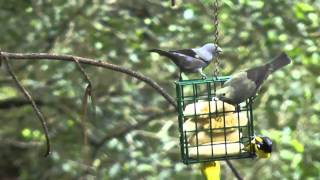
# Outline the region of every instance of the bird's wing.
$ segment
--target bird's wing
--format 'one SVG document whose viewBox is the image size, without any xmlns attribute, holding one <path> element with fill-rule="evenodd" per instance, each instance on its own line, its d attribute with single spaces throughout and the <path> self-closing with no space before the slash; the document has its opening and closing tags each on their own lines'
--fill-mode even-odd
<svg viewBox="0 0 320 180">
<path fill-rule="evenodd" d="M 271 70 L 267 67 L 269 66 L 263 65 L 265 66 L 261 66 L 250 69 L 246 71 L 247 73 L 247 75 L 248 79 L 249 79 L 255 82 L 257 91 L 261 86 L 261 85 L 269 75 L 271 72 Z"/>
<path fill-rule="evenodd" d="M 185 71 L 194 72 L 198 70 L 199 68 L 203 68 L 207 66 L 209 64 L 204 61 L 200 59 L 196 58 L 192 56 L 188 56 L 188 55 L 177 52 L 171 51 L 169 52 L 173 54 L 177 57 L 175 63 L 181 68 Z"/>
<path fill-rule="evenodd" d="M 239 81 L 239 80 L 243 79 L 243 76 L 246 76 L 246 72 L 239 72 L 231 76 L 231 78 L 224 83 L 223 86 L 224 87 L 230 86 L 231 85 L 235 82 Z"/>
<path fill-rule="evenodd" d="M 180 50 L 176 50 L 170 51 L 168 52 L 181 54 L 194 58 L 199 59 L 200 58 L 196 53 L 196 52 L 191 49 L 184 49 Z"/>
</svg>

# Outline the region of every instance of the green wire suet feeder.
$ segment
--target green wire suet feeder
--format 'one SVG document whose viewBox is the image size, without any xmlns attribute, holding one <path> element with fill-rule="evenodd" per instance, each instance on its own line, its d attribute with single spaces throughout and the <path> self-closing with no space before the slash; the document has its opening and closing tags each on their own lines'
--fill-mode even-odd
<svg viewBox="0 0 320 180">
<path fill-rule="evenodd" d="M 224 82 L 231 78 L 228 76 L 219 76 L 205 79 L 189 80 L 179 80 L 175 82 L 176 86 L 178 119 L 179 120 L 180 142 L 182 161 L 186 164 L 207 162 L 212 161 L 232 159 L 251 158 L 255 157 L 255 152 L 250 143 L 254 138 L 252 103 L 252 98 L 236 106 L 214 99 L 216 90 L 222 86 Z M 245 149 L 245 147 L 249 147 L 249 149 Z"/>
</svg>

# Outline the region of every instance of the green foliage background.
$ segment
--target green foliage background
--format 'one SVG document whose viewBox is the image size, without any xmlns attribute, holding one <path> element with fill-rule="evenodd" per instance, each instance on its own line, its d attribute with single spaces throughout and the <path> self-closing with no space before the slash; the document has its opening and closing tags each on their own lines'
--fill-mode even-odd
<svg viewBox="0 0 320 180">
<path fill-rule="evenodd" d="M 14 69 L 22 83 L 34 97 L 47 117 L 53 146 L 53 154 L 47 158 L 43 158 L 44 142 L 41 126 L 32 109 L 26 102 L 2 66 L 0 73 L 0 117 L 2 124 L 0 130 L 0 179 L 76 179 L 82 177 L 90 179 L 202 179 L 198 165 L 186 166 L 180 162 L 178 141 L 177 118 L 171 106 L 158 94 L 147 85 L 123 74 L 99 68 L 84 66 L 94 85 L 97 107 L 97 113 L 94 118 L 91 111 L 87 126 L 89 133 L 89 147 L 83 148 L 82 142 L 82 132 L 80 123 L 81 101 L 86 83 L 74 63 L 53 61 L 21 61 L 12 62 Z M 275 0 L 222 0 L 220 12 L 220 35 L 219 44 L 224 50 L 222 75 L 228 75 L 239 70 L 262 64 L 283 50 L 287 52 L 293 60 L 292 64 L 275 74 L 265 83 L 255 104 L 255 126 L 257 133 L 271 137 L 275 145 L 274 151 L 270 160 L 255 160 L 251 159 L 232 161 L 245 179 L 320 179 L 320 135 L 319 131 L 320 101 L 320 0 L 293 0 L 289 1 Z M 177 71 L 172 62 L 146 52 L 147 48 L 178 49 L 192 47 L 213 41 L 212 0 L 188 0 L 178 1 L 178 8 L 171 9 L 169 1 L 145 0 L 100 0 L 90 1 L 78 0 L 64 1 L 60 0 L 52 1 L 34 0 L 12 1 L 0 0 L 0 50 L 11 52 L 44 52 L 74 55 L 93 58 L 123 66 L 143 73 L 156 81 L 175 97 L 173 80 L 177 79 Z M 109 140 L 99 149 L 96 145 L 104 136 L 141 121 L 157 113 L 161 113 L 149 122 L 125 135 Z M 235 179 L 230 170 L 223 164 L 222 175 L 224 179 Z M 206 69 L 207 74 L 213 73 L 213 65 Z"/>
</svg>

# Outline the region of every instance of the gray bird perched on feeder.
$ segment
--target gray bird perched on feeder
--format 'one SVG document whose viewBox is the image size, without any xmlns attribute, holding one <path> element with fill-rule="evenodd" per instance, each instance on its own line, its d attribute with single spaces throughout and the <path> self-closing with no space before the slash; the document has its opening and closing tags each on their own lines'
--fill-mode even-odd
<svg viewBox="0 0 320 180">
<path fill-rule="evenodd" d="M 286 65 L 290 64 L 291 61 L 287 54 L 283 52 L 273 60 L 261 66 L 255 67 L 251 69 L 245 71 L 239 72 L 231 76 L 231 79 L 230 79 L 224 83 L 222 88 L 216 91 L 216 98 L 225 102 L 235 105 L 240 103 L 244 101 L 248 98 L 254 96 L 260 88 L 265 79 L 272 73 Z"/>
<path fill-rule="evenodd" d="M 214 57 L 218 56 L 222 51 L 222 50 L 218 45 L 211 43 L 209 43 L 202 46 L 202 47 L 190 49 L 174 50 L 166 51 L 158 49 L 152 49 L 148 51 L 151 52 L 155 52 L 162 56 L 164 56 L 170 59 L 179 67 L 180 71 L 180 79 L 181 77 L 181 72 L 190 73 L 192 73 L 199 72 L 203 78 L 206 78 L 206 75 L 202 72 L 203 68 L 207 67 L 210 63 Z"/>
</svg>

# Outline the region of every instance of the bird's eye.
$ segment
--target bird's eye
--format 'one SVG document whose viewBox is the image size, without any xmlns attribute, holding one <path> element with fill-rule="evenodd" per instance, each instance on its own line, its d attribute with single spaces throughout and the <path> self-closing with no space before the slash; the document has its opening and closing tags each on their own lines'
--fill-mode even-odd
<svg viewBox="0 0 320 180">
<path fill-rule="evenodd" d="M 257 144 L 257 148 L 260 149 L 261 145 L 259 144 Z"/>
</svg>

